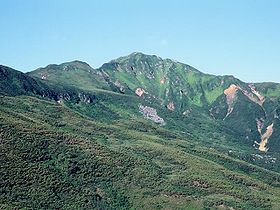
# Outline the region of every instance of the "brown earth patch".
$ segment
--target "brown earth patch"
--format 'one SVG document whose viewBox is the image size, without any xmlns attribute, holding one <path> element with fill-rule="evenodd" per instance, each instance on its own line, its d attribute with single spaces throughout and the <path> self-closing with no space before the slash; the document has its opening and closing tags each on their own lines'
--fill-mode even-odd
<svg viewBox="0 0 280 210">
<path fill-rule="evenodd" d="M 261 137 L 261 141 L 259 144 L 256 140 L 255 143 L 260 146 L 259 147 L 258 149 L 263 152 L 267 152 L 268 150 L 268 148 L 266 146 L 267 143 L 269 138 L 270 138 L 273 133 L 273 126 L 274 124 L 273 123 L 267 127 L 266 131 Z"/>
</svg>

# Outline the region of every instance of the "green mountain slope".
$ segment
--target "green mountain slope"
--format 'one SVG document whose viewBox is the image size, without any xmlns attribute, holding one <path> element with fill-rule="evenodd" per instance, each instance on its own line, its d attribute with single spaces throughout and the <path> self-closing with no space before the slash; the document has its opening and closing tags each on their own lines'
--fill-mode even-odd
<svg viewBox="0 0 280 210">
<path fill-rule="evenodd" d="M 60 65 L 56 65 L 54 64 L 46 66 L 48 67 L 38 69 L 27 74 L 34 77 L 41 79 L 42 82 L 49 84 L 49 83 L 53 84 L 57 86 L 72 86 L 81 89 L 87 90 L 91 90 L 95 88 L 104 89 L 109 89 L 109 87 L 103 76 L 96 71 L 92 68 L 86 63 L 79 61 L 74 61 L 72 62 L 64 63 Z"/>
<path fill-rule="evenodd" d="M 277 209 L 280 204 L 280 158 L 278 138 L 280 129 L 279 85 L 272 83 L 247 84 L 231 76 L 217 76 L 204 74 L 190 66 L 168 59 L 137 53 L 132 54 L 108 62 L 96 70 L 83 62 L 77 61 L 48 66 L 25 74 L 1 65 L 0 72 L 0 138 L 1 145 L 0 192 L 0 208 L 7 209 L 58 209 L 226 209 Z"/>
<path fill-rule="evenodd" d="M 202 73 L 192 67 L 182 63 L 168 59 L 163 59 L 157 56 L 152 56 L 139 53 L 133 53 L 131 54 L 111 61 L 103 65 L 98 69 L 93 69 L 86 64 L 82 62 L 75 61 L 59 65 L 53 65 L 31 72 L 30 75 L 37 79 L 43 75 L 48 75 L 48 79 L 40 79 L 47 84 L 56 84 L 56 86 L 67 85 L 74 86 L 83 90 L 90 90 L 94 91 L 103 89 L 98 89 L 95 82 L 96 76 L 109 91 L 130 95 L 138 96 L 149 104 L 155 105 L 162 109 L 162 115 L 168 114 L 165 118 L 169 118 L 171 112 L 175 114 L 165 126 L 174 129 L 181 131 L 187 130 L 193 132 L 192 135 L 196 135 L 200 142 L 207 144 L 218 145 L 214 139 L 218 142 L 225 138 L 224 142 L 220 147 L 224 149 L 232 150 L 231 144 L 238 144 L 236 156 L 242 156 L 242 158 L 251 161 L 255 161 L 254 155 L 260 153 L 256 150 L 261 150 L 261 155 L 267 155 L 271 158 L 280 158 L 279 155 L 280 146 L 278 138 L 280 134 L 278 117 L 279 107 L 279 102 L 277 94 L 279 84 L 272 83 L 250 84 L 245 83 L 231 76 L 215 76 Z M 264 164 L 263 159 L 258 159 L 256 163 L 269 168 L 279 168 L 274 164 L 270 165 Z M 194 119 L 195 123 L 185 125 L 184 121 Z M 270 128 L 272 125 L 271 135 L 267 135 L 266 128 Z M 221 132 L 217 133 L 216 130 L 226 130 L 231 132 Z M 138 107 L 135 105 L 133 112 L 138 112 Z M 200 128 L 204 129 L 204 133 L 200 133 Z M 213 124 L 223 129 L 215 128 Z"/>
<path fill-rule="evenodd" d="M 151 98 L 155 98 L 164 106 L 171 110 L 179 112 L 183 115 L 190 112 L 190 107 L 211 116 L 220 121 L 224 121 L 230 129 L 234 130 L 239 134 L 235 137 L 240 139 L 241 142 L 248 142 L 252 148 L 256 141 L 260 141 L 261 137 L 257 127 L 257 121 L 262 121 L 263 125 L 262 132 L 265 132 L 265 128 L 272 124 L 276 125 L 278 121 L 275 114 L 279 108 L 279 100 L 276 99 L 280 92 L 277 84 L 247 84 L 231 76 L 215 76 L 202 73 L 190 66 L 168 59 L 163 59 L 159 57 L 147 55 L 140 53 L 134 53 L 117 59 L 103 65 L 99 70 L 109 75 L 111 79 L 117 81 L 124 86 L 127 86 L 137 94 L 141 93 L 141 97 Z M 279 151 L 280 147 L 275 145 L 279 142 L 274 138 L 280 135 L 280 131 L 276 127 L 271 137 L 272 137 L 265 148 L 268 149 L 270 143 L 274 145 L 272 150 Z M 234 91 L 230 87 L 236 87 Z M 227 91 L 230 94 L 226 95 Z"/>
<path fill-rule="evenodd" d="M 126 87 L 119 86 L 119 83 L 113 83 L 107 75 L 89 66 L 87 63 L 79 61 L 72 61 L 74 62 L 69 62 L 58 65 L 53 64 L 48 66 L 44 68 L 40 68 L 34 71 L 27 73 L 30 76 L 37 80 L 38 80 L 44 84 L 55 86 L 57 88 L 63 88 L 67 87 L 71 89 L 77 89 L 85 91 L 114 91 L 120 93 L 124 93 Z"/>
<path fill-rule="evenodd" d="M 38 82 L 32 78 L 23 73 L 10 68 L 5 66 L 0 65 L 0 88 L 1 86 L 0 93 L 2 95 L 15 95 L 24 94 L 28 93 L 41 94 L 42 90 L 42 88 Z"/>
<path fill-rule="evenodd" d="M 167 207 L 172 208 L 195 208 L 227 206 L 236 208 L 253 209 L 263 209 L 276 208 L 279 203 L 279 187 L 280 175 L 229 157 L 209 148 L 196 145 L 191 138 L 187 139 L 182 136 L 137 118 L 126 120 L 111 120 L 110 124 L 96 121 L 92 118 L 86 117 L 74 111 L 67 106 L 52 102 L 24 96 L 18 97 L 7 97 L 1 98 L 1 151 L 2 155 L 1 178 L 1 204 L 3 208 L 42 208 L 51 209 L 58 208 L 65 209 L 90 208 L 111 209 L 144 208 L 151 209 Z"/>
</svg>

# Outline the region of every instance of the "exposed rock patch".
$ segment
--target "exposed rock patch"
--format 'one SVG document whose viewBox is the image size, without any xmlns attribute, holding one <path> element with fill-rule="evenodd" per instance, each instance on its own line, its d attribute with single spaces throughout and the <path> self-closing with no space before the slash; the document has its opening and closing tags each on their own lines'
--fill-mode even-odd
<svg viewBox="0 0 280 210">
<path fill-rule="evenodd" d="M 252 84 L 247 85 L 249 86 L 252 92 L 252 93 L 256 95 L 258 99 L 258 102 L 257 103 L 261 106 L 262 106 L 265 100 L 265 97 L 260 94 L 256 89 L 256 87 Z"/>
<path fill-rule="evenodd" d="M 165 125 L 166 124 L 164 120 L 162 119 L 164 118 L 159 117 L 157 114 L 157 113 L 156 109 L 152 108 L 153 107 L 144 106 L 140 104 L 139 107 L 139 112 L 143 114 L 143 116 L 147 119 L 149 119 L 156 123 L 158 123 L 162 125 Z"/>
<path fill-rule="evenodd" d="M 188 116 L 191 112 L 191 110 L 187 110 L 182 113 L 184 116 Z"/>
<path fill-rule="evenodd" d="M 274 124 L 273 123 L 267 127 L 266 132 L 262 135 L 261 136 L 261 141 L 259 144 L 256 140 L 255 143 L 255 144 L 259 145 L 259 148 L 258 149 L 263 152 L 267 152 L 269 148 L 266 147 L 266 145 L 268 141 L 268 140 L 271 136 L 273 133 L 273 126 Z"/>
<path fill-rule="evenodd" d="M 164 77 L 160 80 L 160 84 L 164 84 L 166 80 L 166 78 Z"/>
<path fill-rule="evenodd" d="M 257 96 L 256 98 L 254 94 L 249 92 L 246 90 L 244 90 L 240 88 L 240 89 L 245 96 L 249 98 L 249 99 L 255 103 L 256 103 L 261 106 L 263 105 L 264 100 L 263 98 L 263 102 L 262 100 L 261 102 Z"/>
<path fill-rule="evenodd" d="M 209 188 L 209 184 L 207 182 L 200 180 L 195 180 L 192 182 L 192 186 L 200 188 L 205 188 L 205 189 Z"/>
<path fill-rule="evenodd" d="M 235 85 L 236 84 L 231 84 L 230 87 L 224 90 L 224 93 L 226 96 L 227 101 L 228 109 L 227 113 L 224 119 L 229 116 L 232 112 L 234 107 L 233 108 L 233 103 L 236 96 L 237 91 L 240 90 L 247 98 L 261 106 L 262 106 L 265 100 L 265 97 L 263 96 L 258 92 L 257 93 L 255 86 L 252 84 L 247 85 L 249 86 L 252 92 L 245 90 L 239 86 Z"/>
<path fill-rule="evenodd" d="M 67 71 L 71 69 L 66 65 L 63 67 L 63 71 Z"/>
<path fill-rule="evenodd" d="M 83 93 L 79 93 L 78 96 L 80 100 L 81 101 L 86 103 L 90 103 L 94 100 L 89 96 L 87 96 L 87 95 Z"/>
<path fill-rule="evenodd" d="M 170 102 L 167 106 L 168 109 L 172 111 L 175 109 L 175 106 L 173 102 Z"/>
<path fill-rule="evenodd" d="M 140 97 L 145 93 L 145 90 L 141 88 L 137 88 L 135 91 L 135 94 Z"/>
<path fill-rule="evenodd" d="M 258 160 L 262 160 L 266 162 L 264 163 L 276 163 L 277 159 L 278 158 L 273 157 L 270 155 L 265 155 L 255 154 L 250 155 L 252 156 L 252 160 L 254 161 Z"/>
<path fill-rule="evenodd" d="M 41 79 L 42 80 L 46 80 L 47 78 L 47 74 L 45 73 L 40 73 Z"/>
<path fill-rule="evenodd" d="M 121 84 L 119 80 L 116 80 L 114 83 L 115 86 L 119 88 L 120 92 L 124 92 L 125 91 L 125 87 Z"/>
<path fill-rule="evenodd" d="M 227 96 L 229 96 L 233 97 L 237 90 L 241 88 L 240 87 L 235 85 L 236 84 L 231 84 L 230 87 L 224 90 L 224 94 Z"/>
<path fill-rule="evenodd" d="M 228 110 L 226 115 L 224 119 L 230 115 L 232 113 L 233 109 L 233 103 L 236 96 L 236 92 L 240 89 L 240 87 L 235 85 L 236 84 L 231 84 L 230 87 L 224 90 L 224 94 L 226 95 L 226 99 L 228 107 Z"/>
</svg>

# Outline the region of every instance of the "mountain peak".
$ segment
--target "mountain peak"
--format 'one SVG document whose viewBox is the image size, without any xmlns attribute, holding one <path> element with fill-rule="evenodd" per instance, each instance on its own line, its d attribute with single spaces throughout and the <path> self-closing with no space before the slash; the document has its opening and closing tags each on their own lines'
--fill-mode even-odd
<svg viewBox="0 0 280 210">
<path fill-rule="evenodd" d="M 143 61 L 155 62 L 158 61 L 162 61 L 164 60 L 160 57 L 155 55 L 151 55 L 145 54 L 141 52 L 134 52 L 130 54 L 125 56 L 122 56 L 118 58 L 111 61 L 109 62 L 112 63 L 123 63 L 128 62 Z"/>
</svg>

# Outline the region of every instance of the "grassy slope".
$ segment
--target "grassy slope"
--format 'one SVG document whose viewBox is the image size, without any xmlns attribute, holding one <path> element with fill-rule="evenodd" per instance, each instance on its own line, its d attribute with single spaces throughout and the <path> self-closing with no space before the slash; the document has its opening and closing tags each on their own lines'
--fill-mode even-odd
<svg viewBox="0 0 280 210">
<path fill-rule="evenodd" d="M 110 89 L 108 85 L 102 76 L 97 73 L 97 71 L 92 68 L 87 64 L 83 62 L 77 61 L 65 63 L 58 65 L 49 65 L 44 68 L 40 68 L 34 71 L 28 73 L 28 75 L 39 79 L 44 83 L 48 84 L 52 84 L 58 86 L 65 86 L 72 87 L 85 90 L 95 90 L 96 88 L 103 89 Z M 45 76 L 45 80 L 41 80 L 42 77 Z"/>
<path fill-rule="evenodd" d="M 1 188 L 0 204 L 2 208 L 9 209 L 26 207 L 31 208 L 60 208 L 64 209 L 91 208 L 121 209 L 138 208 L 154 209 L 167 208 L 191 208 L 200 209 L 207 207 L 224 205 L 236 208 L 253 209 L 266 209 L 277 208 L 280 203 L 279 174 L 251 165 L 195 143 L 193 139 L 185 137 L 154 125 L 131 115 L 131 119 L 121 118 L 113 121 L 110 116 L 104 117 L 112 123 L 105 122 L 95 119 L 94 114 L 90 117 L 84 116 L 65 105 L 61 105 L 31 97 L 23 96 L 19 97 L 0 97 L 0 123 L 1 155 Z M 98 107 L 97 112 L 105 107 Z"/>
</svg>

